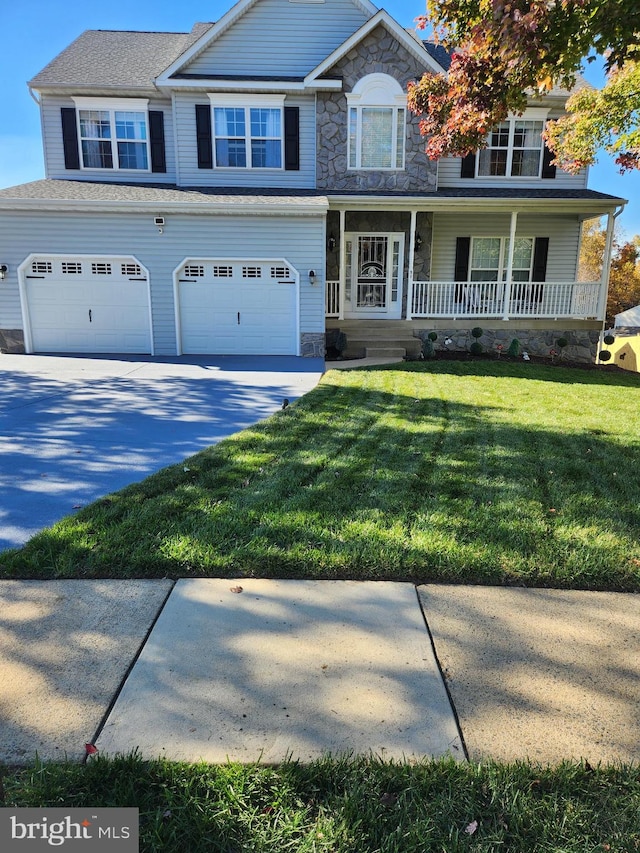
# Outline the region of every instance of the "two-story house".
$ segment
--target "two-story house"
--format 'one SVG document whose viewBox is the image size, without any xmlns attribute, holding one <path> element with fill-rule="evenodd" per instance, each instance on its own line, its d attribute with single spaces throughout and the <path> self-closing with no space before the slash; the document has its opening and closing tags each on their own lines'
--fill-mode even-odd
<svg viewBox="0 0 640 853">
<path fill-rule="evenodd" d="M 533 352 L 546 350 L 559 335 L 568 336 L 573 357 L 592 358 L 605 311 L 607 268 L 600 282 L 575 281 L 582 221 L 607 214 L 610 234 L 622 199 L 587 190 L 585 173 L 573 177 L 552 167 L 540 135 L 546 121 L 561 113 L 567 92 L 552 92 L 493 130 L 487 148 L 466 159 L 427 160 L 416 117 L 406 111 L 407 84 L 428 70 L 447 73 L 448 55 L 443 49 L 423 41 L 366 0 L 241 0 L 217 23 L 196 24 L 190 33 L 86 31 L 29 82 L 41 109 L 46 179 L 0 191 L 0 349 L 5 351 L 157 354 L 324 354 L 327 329 L 343 329 L 352 354 L 383 349 L 415 357 L 420 351 L 420 339 L 434 329 L 454 347 L 464 347 L 473 326 L 483 327 L 486 343 L 516 337 Z"/>
</svg>

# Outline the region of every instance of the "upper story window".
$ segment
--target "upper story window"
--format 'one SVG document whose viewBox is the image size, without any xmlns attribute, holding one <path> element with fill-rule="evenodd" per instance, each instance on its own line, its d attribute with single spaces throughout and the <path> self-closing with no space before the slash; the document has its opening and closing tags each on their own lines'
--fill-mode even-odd
<svg viewBox="0 0 640 853">
<path fill-rule="evenodd" d="M 284 139 L 283 128 L 284 96 L 251 96 L 211 94 L 213 117 L 213 150 L 215 167 L 254 169 L 263 168 L 282 169 L 284 157 Z"/>
<path fill-rule="evenodd" d="M 74 98 L 78 113 L 78 127 L 81 167 L 85 169 L 108 169 L 149 171 L 149 157 L 147 101 L 138 99 L 125 100 Z"/>
<path fill-rule="evenodd" d="M 477 165 L 477 177 L 541 177 L 544 145 L 541 135 L 546 121 L 537 111 L 530 110 L 522 117 L 513 117 L 506 120 L 493 129 L 489 135 L 488 146 L 478 152 Z"/>
<path fill-rule="evenodd" d="M 347 94 L 348 110 L 348 169 L 389 170 L 399 170 L 404 168 L 405 146 L 406 96 L 398 82 L 388 75 L 378 73 L 365 76 L 357 83 L 352 92 Z"/>
</svg>

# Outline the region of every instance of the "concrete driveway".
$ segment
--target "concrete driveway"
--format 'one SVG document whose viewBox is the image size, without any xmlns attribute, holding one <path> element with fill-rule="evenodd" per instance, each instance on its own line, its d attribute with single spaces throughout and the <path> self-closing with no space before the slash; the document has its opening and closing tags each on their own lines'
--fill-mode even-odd
<svg viewBox="0 0 640 853">
<path fill-rule="evenodd" d="M 280 410 L 284 397 L 292 401 L 316 386 L 324 369 L 324 360 L 292 357 L 223 356 L 167 358 L 4 355 L 0 356 L 0 550 L 21 546 L 35 533 L 99 497 L 137 481 L 166 466 L 179 461 Z"/>
</svg>

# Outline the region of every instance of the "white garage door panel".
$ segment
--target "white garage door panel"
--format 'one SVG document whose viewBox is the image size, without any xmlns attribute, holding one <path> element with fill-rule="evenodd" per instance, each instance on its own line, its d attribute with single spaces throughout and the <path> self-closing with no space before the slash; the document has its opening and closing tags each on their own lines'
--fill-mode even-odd
<svg viewBox="0 0 640 853">
<path fill-rule="evenodd" d="M 85 258 L 50 260 L 50 271 L 36 277 L 27 273 L 25 281 L 33 352 L 151 353 L 151 343 L 148 286 L 146 280 L 133 280 L 119 272 L 121 259 L 112 259 L 110 266 L 114 271 L 112 275 L 90 275 L 91 265 Z M 83 275 L 63 275 L 62 270 L 69 264 L 82 264 Z"/>
<path fill-rule="evenodd" d="M 270 268 L 267 261 L 264 265 L 264 277 L 258 282 L 237 276 L 242 264 L 234 264 L 234 278 L 217 278 L 207 275 L 209 264 L 204 265 L 205 273 L 198 281 L 181 281 L 179 285 L 179 298 L 181 325 L 182 349 L 185 354 L 255 354 L 274 355 L 295 354 L 297 350 L 297 327 L 296 318 L 297 302 L 296 285 L 292 279 L 283 281 L 273 280 L 269 274 Z"/>
</svg>

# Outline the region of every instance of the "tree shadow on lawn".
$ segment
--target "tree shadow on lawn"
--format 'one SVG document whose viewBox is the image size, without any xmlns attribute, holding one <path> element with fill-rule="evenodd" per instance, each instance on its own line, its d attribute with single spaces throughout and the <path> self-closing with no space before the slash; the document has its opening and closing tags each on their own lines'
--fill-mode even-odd
<svg viewBox="0 0 640 853">
<path fill-rule="evenodd" d="M 439 353 L 435 359 L 399 364 L 364 367 L 360 370 L 397 370 L 409 372 L 422 372 L 458 375 L 493 376 L 497 378 L 511 377 L 566 384 L 605 385 L 640 388 L 640 376 L 615 366 L 588 364 L 568 364 L 560 360 L 553 365 L 547 358 L 544 363 L 500 358 L 466 356 L 458 359 L 449 359 L 445 353 Z"/>
<path fill-rule="evenodd" d="M 637 532 L 640 526 L 640 503 L 635 480 L 611 473 L 638 470 L 639 450 L 593 430 L 509 422 L 510 399 L 501 406 L 463 403 L 433 395 L 433 387 L 416 386 L 411 394 L 352 387 L 353 375 L 340 387 L 329 379 L 291 408 L 182 463 L 98 502 L 33 539 L 25 549 L 0 556 L 0 570 L 5 576 L 156 577 L 232 576 L 376 579 L 511 584 L 602 589 L 640 589 Z"/>
</svg>

